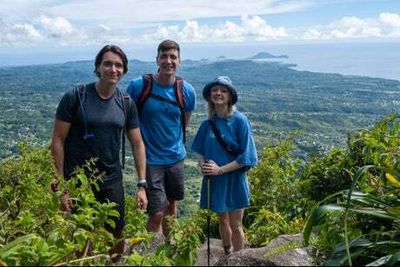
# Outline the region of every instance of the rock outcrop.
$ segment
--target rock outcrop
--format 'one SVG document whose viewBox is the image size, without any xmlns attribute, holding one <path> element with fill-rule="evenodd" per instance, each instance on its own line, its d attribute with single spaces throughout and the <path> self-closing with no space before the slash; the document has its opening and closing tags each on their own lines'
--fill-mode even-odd
<svg viewBox="0 0 400 267">
<path fill-rule="evenodd" d="M 217 239 L 210 239 L 210 257 L 209 261 L 210 266 L 309 266 L 313 263 L 310 251 L 306 248 L 291 248 L 290 244 L 294 244 L 293 242 L 300 244 L 303 242 L 302 237 L 299 233 L 298 235 L 283 235 L 273 240 L 266 246 L 258 248 L 246 248 L 240 251 L 234 252 L 227 256 L 225 256 L 221 244 L 221 240 Z M 208 266 L 207 240 L 198 251 L 198 255 L 195 266 Z"/>
</svg>

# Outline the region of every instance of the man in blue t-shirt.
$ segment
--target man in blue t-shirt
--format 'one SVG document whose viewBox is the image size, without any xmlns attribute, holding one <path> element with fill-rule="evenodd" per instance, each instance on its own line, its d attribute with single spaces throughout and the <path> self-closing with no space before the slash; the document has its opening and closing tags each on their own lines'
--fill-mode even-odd
<svg viewBox="0 0 400 267">
<path fill-rule="evenodd" d="M 182 93 L 184 106 L 181 110 L 178 104 L 175 84 L 177 79 L 176 72 L 180 64 L 180 46 L 173 40 L 163 40 L 158 47 L 156 60 L 158 67 L 158 72 L 151 76 L 151 93 L 143 104 L 138 103 L 144 88 L 144 78 L 140 77 L 132 81 L 126 90 L 138 105 L 142 106 L 139 114 L 141 130 L 146 149 L 146 168 L 147 194 L 149 203 L 147 209 L 149 216 L 147 229 L 155 233 L 166 234 L 167 230 L 163 224 L 165 215 L 176 216 L 177 210 L 176 201 L 184 199 L 184 160 L 186 153 L 184 142 L 184 130 L 187 126 L 195 106 L 195 91 L 191 84 L 183 80 Z"/>
<path fill-rule="evenodd" d="M 133 101 L 125 103 L 130 98 L 117 88 L 117 84 L 128 69 L 128 61 L 124 52 L 118 47 L 114 45 L 107 45 L 100 50 L 95 59 L 95 73 L 99 78 L 97 82 L 85 85 L 80 89 L 67 92 L 58 105 L 51 144 L 51 150 L 57 172 L 66 179 L 72 176 L 77 167 L 83 167 L 88 160 L 94 159 L 95 169 L 103 176 L 99 184 L 99 190 L 94 190 L 95 198 L 101 202 L 111 201 L 117 204 L 116 208 L 120 215 L 115 221 L 115 229 L 109 225 L 105 226 L 117 239 L 121 239 L 125 222 L 124 213 L 124 191 L 119 153 L 121 146 L 121 135 L 125 126 L 127 135 L 132 147 L 139 184 L 145 184 L 145 149 L 140 130 L 136 107 Z M 73 207 L 68 192 L 61 195 L 61 206 L 64 211 L 71 212 Z M 138 202 L 145 209 L 147 205 L 147 198 L 145 190 L 141 188 L 138 192 Z M 115 253 L 121 255 L 124 248 L 124 242 L 119 242 L 110 252 L 111 256 Z M 52 186 L 54 191 L 57 187 L 57 181 L 53 181 Z M 88 175 L 92 175 L 89 171 L 85 169 Z M 125 107 L 130 102 L 129 109 Z"/>
</svg>

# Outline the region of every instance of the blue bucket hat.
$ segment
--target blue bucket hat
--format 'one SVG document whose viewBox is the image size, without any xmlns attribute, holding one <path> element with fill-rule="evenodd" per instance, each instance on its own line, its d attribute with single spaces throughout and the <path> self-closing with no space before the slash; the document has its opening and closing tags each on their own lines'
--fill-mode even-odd
<svg viewBox="0 0 400 267">
<path fill-rule="evenodd" d="M 236 89 L 233 87 L 231 79 L 227 76 L 219 76 L 211 82 L 207 84 L 206 85 L 203 90 L 202 94 L 204 98 L 204 99 L 208 101 L 211 92 L 211 88 L 216 85 L 220 85 L 225 87 L 230 91 L 232 98 L 232 105 L 234 105 L 237 101 L 238 98 L 237 95 Z"/>
</svg>

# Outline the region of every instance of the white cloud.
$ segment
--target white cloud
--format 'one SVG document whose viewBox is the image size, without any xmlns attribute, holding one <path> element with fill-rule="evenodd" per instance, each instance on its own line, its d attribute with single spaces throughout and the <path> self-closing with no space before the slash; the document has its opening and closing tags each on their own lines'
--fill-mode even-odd
<svg viewBox="0 0 400 267">
<path fill-rule="evenodd" d="M 114 0 L 111 5 L 108 0 L 96 0 L 95 5 L 93 0 L 72 0 L 68 1 L 50 0 L 17 0 L 11 1 L 0 0 L 0 47 L 9 46 L 49 44 L 53 46 L 62 45 L 87 45 L 111 42 L 122 45 L 130 45 L 152 43 L 168 38 L 175 39 L 180 42 L 231 42 L 285 40 L 330 40 L 350 38 L 400 38 L 400 15 L 392 12 L 383 12 L 372 18 L 366 18 L 354 16 L 344 17 L 324 25 L 317 25 L 305 28 L 300 25 L 292 28 L 274 24 L 266 19 L 266 14 L 275 14 L 293 12 L 339 0 L 328 1 L 306 0 L 190 0 L 183 1 L 179 0 L 162 1 L 158 0 Z"/>
<path fill-rule="evenodd" d="M 62 17 L 52 17 L 54 18 L 44 15 L 40 15 L 36 20 L 38 23 L 44 27 L 45 31 L 53 37 L 61 37 L 72 34 L 74 31 L 73 27 L 70 22 L 66 19 Z"/>
<path fill-rule="evenodd" d="M 283 37 L 287 37 L 288 35 L 286 31 L 283 27 L 274 28 L 266 23 L 267 22 L 260 17 L 258 16 L 249 17 L 248 15 L 245 15 L 241 17 L 242 24 L 246 33 L 251 36 L 254 36 L 256 40 L 261 40 L 278 39 Z"/>
<path fill-rule="evenodd" d="M 33 25 L 27 24 L 16 24 L 12 26 L 12 31 L 13 35 L 18 36 L 27 37 L 27 39 L 32 40 L 37 40 L 42 38 L 41 34 L 35 29 Z"/>
<path fill-rule="evenodd" d="M 28 24 L 27 23 L 21 24 L 10 24 L 3 22 L 5 21 L 0 20 L 0 46 L 19 46 L 23 47 L 30 46 L 35 43 L 42 40 L 43 36 L 35 29 L 34 25 Z"/>
<path fill-rule="evenodd" d="M 379 14 L 377 18 L 361 18 L 353 16 L 351 17 L 345 17 L 326 25 L 318 25 L 305 30 L 300 39 L 313 40 L 324 39 L 322 40 L 333 39 L 358 38 L 396 38 L 400 37 L 400 16 L 397 14 L 384 12 Z"/>
<path fill-rule="evenodd" d="M 384 24 L 394 28 L 400 28 L 400 16 L 397 14 L 384 12 L 379 15 L 379 20 Z"/>
<path fill-rule="evenodd" d="M 309 29 L 303 34 L 304 35 L 300 37 L 300 39 L 309 40 L 315 40 L 322 39 L 321 36 L 322 38 L 322 33 L 319 31 L 315 29 Z"/>
<path fill-rule="evenodd" d="M 262 40 L 277 39 L 287 37 L 288 35 L 284 27 L 275 28 L 267 24 L 261 17 L 244 15 L 241 18 L 240 24 L 237 24 L 227 19 L 224 24 L 210 25 L 202 25 L 193 20 L 189 20 L 181 27 L 178 25 L 171 26 L 165 25 L 160 25 L 154 33 L 146 34 L 143 39 L 144 41 L 151 42 L 157 41 L 168 38 L 183 42 L 225 42 L 223 41 L 237 42 L 249 40 Z"/>
<path fill-rule="evenodd" d="M 218 26 L 214 29 L 210 29 L 210 38 L 203 41 L 215 42 L 219 42 L 222 40 L 224 40 L 232 42 L 239 42 L 245 40 L 245 36 L 244 35 L 245 33 L 244 28 L 232 22 L 227 20 L 225 23 Z"/>
</svg>

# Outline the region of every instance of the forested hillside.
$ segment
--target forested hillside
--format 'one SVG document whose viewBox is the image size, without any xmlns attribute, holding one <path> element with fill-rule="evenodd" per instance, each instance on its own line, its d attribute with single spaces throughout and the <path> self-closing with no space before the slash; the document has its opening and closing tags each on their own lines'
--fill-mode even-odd
<svg viewBox="0 0 400 267">
<path fill-rule="evenodd" d="M 398 111 L 400 104 L 400 81 L 334 74 L 326 74 L 293 70 L 291 65 L 286 65 L 274 62 L 263 62 L 247 60 L 197 61 L 188 60 L 182 62 L 179 74 L 192 83 L 197 91 L 198 105 L 189 130 L 189 137 L 192 137 L 205 113 L 204 103 L 201 96 L 202 87 L 209 81 L 219 75 L 229 75 L 239 91 L 238 108 L 247 113 L 252 122 L 257 140 L 258 147 L 282 138 L 295 129 L 301 130 L 301 138 L 297 141 L 303 152 L 325 149 L 334 145 L 344 146 L 343 137 L 349 131 L 371 125 L 383 116 Z M 74 85 L 95 80 L 92 61 L 80 61 L 61 64 L 0 68 L 0 111 L 2 115 L 0 122 L 0 159 L 12 155 L 19 141 L 24 140 L 42 144 L 48 142 L 56 106 L 63 93 Z M 133 60 L 129 61 L 129 71 L 120 84 L 120 89 L 125 89 L 130 80 L 144 73 L 154 72 L 156 68 L 155 63 Z"/>
</svg>

